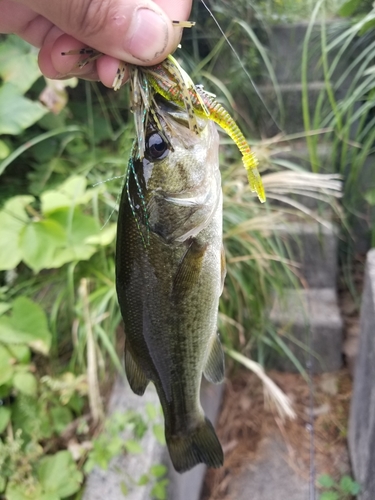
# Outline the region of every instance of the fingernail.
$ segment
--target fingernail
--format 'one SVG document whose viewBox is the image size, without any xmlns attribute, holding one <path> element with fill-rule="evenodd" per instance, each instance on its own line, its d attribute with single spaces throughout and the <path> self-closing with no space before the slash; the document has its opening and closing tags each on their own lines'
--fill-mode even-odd
<svg viewBox="0 0 375 500">
<path fill-rule="evenodd" d="M 125 45 L 126 52 L 140 60 L 147 62 L 154 59 L 165 51 L 168 41 L 168 27 L 164 18 L 159 14 L 152 10 L 144 8 L 140 8 L 135 13 L 130 30 L 130 34 L 127 39 Z"/>
</svg>

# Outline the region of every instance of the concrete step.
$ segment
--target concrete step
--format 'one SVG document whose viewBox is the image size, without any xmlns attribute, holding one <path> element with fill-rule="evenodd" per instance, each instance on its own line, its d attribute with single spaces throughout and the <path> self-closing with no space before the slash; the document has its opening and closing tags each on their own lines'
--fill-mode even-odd
<svg viewBox="0 0 375 500">
<path fill-rule="evenodd" d="M 303 367 L 307 368 L 311 361 L 313 373 L 320 373 L 338 370 L 342 365 L 342 345 L 343 325 L 338 306 L 336 292 L 334 288 L 320 288 L 318 289 L 285 290 L 283 297 L 276 297 L 270 313 L 270 318 L 279 336 Z M 299 370 L 289 357 L 279 357 L 275 362 L 274 368 L 286 371 L 295 372 Z"/>
<path fill-rule="evenodd" d="M 280 435 L 275 433 L 268 436 L 261 441 L 257 450 L 256 459 L 250 463 L 240 474 L 235 481 L 230 482 L 231 487 L 227 498 L 239 500 L 300 500 L 309 498 L 309 482 L 307 478 L 302 477 L 288 461 L 288 450 L 285 442 Z M 318 500 L 318 492 L 315 499 Z"/>
<path fill-rule="evenodd" d="M 338 271 L 337 253 L 338 239 L 338 229 L 333 223 L 327 222 L 324 226 L 315 221 L 306 221 L 302 222 L 291 222 L 278 226 L 275 230 L 275 235 L 282 240 L 289 251 L 290 256 L 298 265 L 297 272 L 304 286 L 311 288 L 336 288 L 337 275 Z"/>
</svg>

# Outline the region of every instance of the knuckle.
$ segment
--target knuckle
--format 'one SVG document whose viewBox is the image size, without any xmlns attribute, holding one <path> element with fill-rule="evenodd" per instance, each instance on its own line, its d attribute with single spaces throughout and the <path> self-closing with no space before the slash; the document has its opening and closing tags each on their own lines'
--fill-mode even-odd
<svg viewBox="0 0 375 500">
<path fill-rule="evenodd" d="M 72 18 L 76 26 L 77 31 L 81 34 L 82 38 L 86 39 L 95 36 L 99 33 L 104 30 L 108 22 L 113 16 L 113 3 L 109 0 L 89 0 L 80 2 L 80 7 L 77 9 L 77 2 L 71 2 L 74 7 L 74 12 L 72 12 Z"/>
</svg>

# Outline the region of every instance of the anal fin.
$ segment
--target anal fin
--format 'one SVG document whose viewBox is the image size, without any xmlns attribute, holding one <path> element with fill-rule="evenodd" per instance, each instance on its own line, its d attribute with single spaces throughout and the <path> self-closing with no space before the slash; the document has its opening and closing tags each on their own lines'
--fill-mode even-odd
<svg viewBox="0 0 375 500">
<path fill-rule="evenodd" d="M 125 370 L 128 381 L 131 388 L 135 394 L 142 396 L 144 393 L 149 382 L 149 381 L 143 371 L 135 360 L 132 354 L 129 349 L 127 340 L 125 342 Z"/>
<path fill-rule="evenodd" d="M 210 338 L 209 351 L 204 370 L 204 375 L 207 380 L 214 384 L 220 383 L 224 380 L 225 372 L 224 358 L 224 354 L 220 340 L 218 334 L 214 333 Z"/>
</svg>

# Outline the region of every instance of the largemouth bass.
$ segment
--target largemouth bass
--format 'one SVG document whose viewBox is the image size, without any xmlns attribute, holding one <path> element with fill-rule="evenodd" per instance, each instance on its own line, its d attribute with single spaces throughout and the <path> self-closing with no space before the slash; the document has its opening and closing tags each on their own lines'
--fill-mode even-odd
<svg viewBox="0 0 375 500">
<path fill-rule="evenodd" d="M 202 374 L 211 382 L 218 383 L 224 379 L 224 357 L 217 331 L 218 305 L 223 286 L 225 267 L 222 243 L 222 196 L 218 157 L 218 134 L 213 121 L 201 118 L 197 119 L 198 133 L 190 131 L 188 114 L 181 108 L 157 96 L 157 115 L 148 120 L 145 132 L 144 157 L 140 158 L 137 142 L 134 147 L 120 204 L 118 226 L 116 258 L 116 287 L 126 332 L 125 357 L 125 369 L 130 386 L 136 394 L 142 395 L 150 380 L 154 383 L 162 406 L 165 419 L 165 437 L 173 465 L 178 472 L 183 472 L 202 462 L 211 467 L 220 467 L 223 462 L 223 451 L 211 423 L 205 416 L 200 403 L 200 389 Z"/>
</svg>

